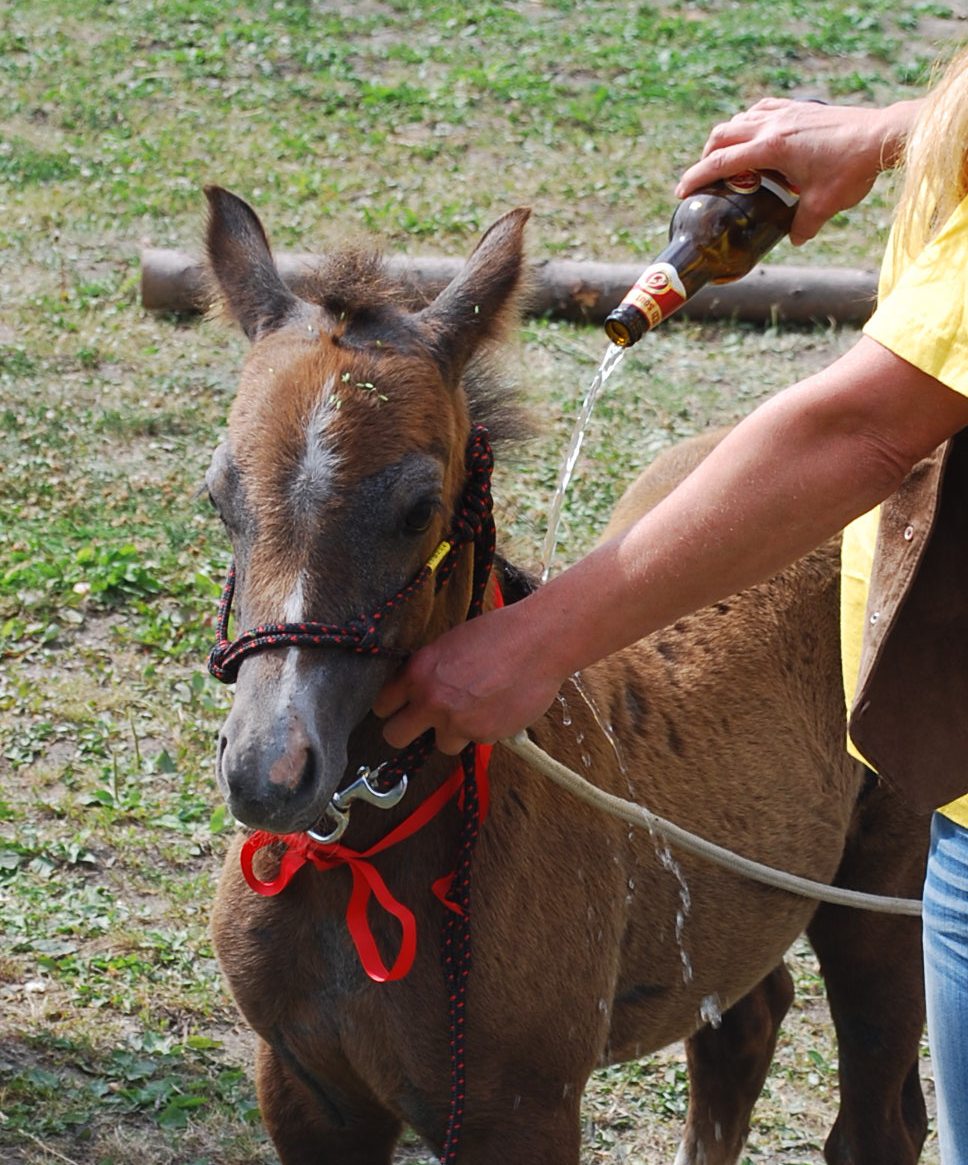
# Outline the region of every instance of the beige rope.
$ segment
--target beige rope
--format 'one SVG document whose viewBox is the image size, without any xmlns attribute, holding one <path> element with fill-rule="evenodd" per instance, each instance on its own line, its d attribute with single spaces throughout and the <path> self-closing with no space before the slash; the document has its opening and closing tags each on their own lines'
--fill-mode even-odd
<svg viewBox="0 0 968 1165">
<path fill-rule="evenodd" d="M 921 914 L 921 901 L 876 895 L 841 888 L 797 876 L 740 856 L 725 848 L 704 839 L 654 814 L 646 808 L 603 791 L 547 754 L 522 732 L 513 737 L 502 740 L 501 744 L 527 761 L 534 767 L 574 795 L 601 810 L 635 825 L 643 825 L 685 850 L 752 879 L 817 901 L 887 913 L 917 915 Z"/>
</svg>

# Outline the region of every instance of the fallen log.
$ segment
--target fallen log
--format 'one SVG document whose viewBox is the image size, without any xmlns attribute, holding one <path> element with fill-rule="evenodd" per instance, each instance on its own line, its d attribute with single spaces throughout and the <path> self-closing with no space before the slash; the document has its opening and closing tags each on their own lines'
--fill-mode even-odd
<svg viewBox="0 0 968 1165">
<path fill-rule="evenodd" d="M 735 283 L 705 287 L 676 313 L 691 318 L 722 318 L 756 322 L 815 322 L 863 323 L 872 311 L 876 293 L 876 273 L 858 269 L 765 265 Z M 592 324 L 601 323 L 639 275 L 643 265 L 544 259 L 531 265 L 533 293 L 528 302 L 529 314 Z M 146 310 L 182 313 L 208 309 L 212 297 L 202 262 L 195 256 L 179 250 L 145 248 L 141 255 L 141 298 Z M 460 259 L 393 256 L 388 259 L 390 269 L 411 292 L 413 305 L 427 302 L 453 278 L 464 262 Z M 297 292 L 311 285 L 324 256 L 308 253 L 277 253 L 276 263 L 285 282 Z"/>
</svg>

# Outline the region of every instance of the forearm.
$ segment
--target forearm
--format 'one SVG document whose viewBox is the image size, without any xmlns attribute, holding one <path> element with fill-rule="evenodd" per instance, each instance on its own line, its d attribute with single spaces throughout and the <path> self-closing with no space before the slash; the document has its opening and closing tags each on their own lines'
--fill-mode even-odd
<svg viewBox="0 0 968 1165">
<path fill-rule="evenodd" d="M 690 612 L 765 579 L 832 536 L 895 489 L 913 463 L 968 420 L 968 402 L 865 338 L 846 358 L 767 403 L 739 425 L 673 493 L 622 536 L 601 547 L 534 595 L 531 610 L 521 612 L 523 627 L 547 647 L 549 668 L 562 677 Z M 897 384 L 902 373 L 910 382 L 909 390 L 884 393 L 885 382 Z M 923 416 L 916 425 L 908 418 L 912 400 L 921 403 Z M 934 410 L 928 387 L 940 402 Z"/>
<path fill-rule="evenodd" d="M 537 592 L 520 615 L 536 643 L 544 643 L 549 665 L 560 679 L 681 617 L 768 578 L 820 544 L 890 493 L 900 477 L 862 467 L 849 451 L 856 443 L 847 435 L 828 442 L 825 453 L 841 467 L 836 475 L 826 471 L 816 451 L 796 453 L 796 443 L 787 440 L 785 410 L 779 402 L 756 413 L 709 455 L 708 459 L 670 496 L 623 535 L 602 546 Z M 769 449 L 769 456 L 751 456 L 750 449 Z"/>
<path fill-rule="evenodd" d="M 400 748 L 432 725 L 440 749 L 454 753 L 470 739 L 492 742 L 531 724 L 550 705 L 564 680 L 582 668 L 693 611 L 765 579 L 816 546 L 892 492 L 909 468 L 946 438 L 968 424 L 968 401 L 865 336 L 835 364 L 768 402 L 738 426 L 680 486 L 624 534 L 602 546 L 524 600 L 458 626 L 415 654 L 400 674 L 389 681 L 373 706 L 378 715 L 387 717 L 386 740 Z"/>
</svg>

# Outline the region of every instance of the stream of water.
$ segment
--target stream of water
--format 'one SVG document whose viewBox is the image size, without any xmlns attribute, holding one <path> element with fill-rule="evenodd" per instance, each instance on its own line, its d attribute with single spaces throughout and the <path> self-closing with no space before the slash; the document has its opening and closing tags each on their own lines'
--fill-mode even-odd
<svg viewBox="0 0 968 1165">
<path fill-rule="evenodd" d="M 648 826 L 648 831 L 656 857 L 661 867 L 676 879 L 679 904 L 676 912 L 674 933 L 681 963 L 683 983 L 689 984 L 693 978 L 693 967 L 685 939 L 685 929 L 691 907 L 691 895 L 680 864 L 673 856 L 666 840 Z M 615 756 L 619 770 L 625 779 L 628 799 L 635 803 L 637 799 L 620 741 L 611 723 L 603 714 L 584 682 L 580 673 L 576 673 L 570 677 L 572 685 L 592 714 L 598 727 L 608 742 Z M 563 727 L 572 723 L 565 697 L 559 693 L 558 701 L 561 707 Z M 634 881 L 629 879 L 626 901 L 630 906 L 636 887 Z M 629 823 L 628 830 L 629 842 L 633 841 L 635 827 Z M 708 1021 L 709 1017 L 703 1015 L 703 1019 Z"/>
<path fill-rule="evenodd" d="M 550 576 L 557 544 L 563 502 L 575 468 L 594 406 L 602 388 L 625 354 L 626 349 L 614 344 L 610 344 L 588 389 L 563 460 L 550 508 L 542 556 L 541 582 L 546 582 Z"/>
<path fill-rule="evenodd" d="M 577 463 L 581 448 L 597 398 L 609 377 L 621 361 L 626 349 L 611 343 L 587 391 L 564 457 L 550 508 L 542 558 L 543 564 L 541 579 L 545 583 L 550 576 L 556 549 L 563 502 Z M 691 896 L 680 866 L 673 856 L 666 842 L 650 829 L 651 840 L 660 865 L 676 879 L 679 902 L 675 923 L 675 936 L 681 960 L 683 981 L 688 984 L 693 979 L 693 968 L 684 937 L 684 932 L 691 905 Z M 590 710 L 600 730 L 610 744 L 620 771 L 624 775 L 630 801 L 636 799 L 619 740 L 610 723 L 598 707 L 582 680 L 580 672 L 570 677 L 576 692 Z M 563 727 L 569 727 L 574 722 L 563 691 L 558 697 Z M 634 881 L 629 881 L 627 902 L 631 903 L 635 888 Z M 582 749 L 581 759 L 586 768 L 590 766 L 590 756 Z M 629 825 L 630 842 L 635 829 Z M 702 1015 L 703 1020 L 709 1020 L 711 1016 Z M 584 742 L 579 734 L 579 747 Z"/>
</svg>

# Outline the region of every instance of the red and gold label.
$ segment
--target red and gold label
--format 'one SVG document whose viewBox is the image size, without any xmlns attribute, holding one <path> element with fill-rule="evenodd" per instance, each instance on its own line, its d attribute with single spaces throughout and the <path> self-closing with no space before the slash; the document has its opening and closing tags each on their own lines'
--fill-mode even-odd
<svg viewBox="0 0 968 1165">
<path fill-rule="evenodd" d="M 621 302 L 634 306 L 646 316 L 650 328 L 654 327 L 680 307 L 687 300 L 687 293 L 675 268 L 668 263 L 658 262 L 646 268 Z"/>
</svg>

